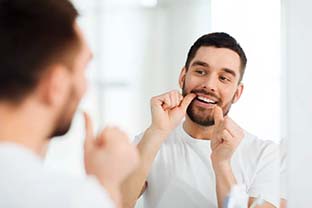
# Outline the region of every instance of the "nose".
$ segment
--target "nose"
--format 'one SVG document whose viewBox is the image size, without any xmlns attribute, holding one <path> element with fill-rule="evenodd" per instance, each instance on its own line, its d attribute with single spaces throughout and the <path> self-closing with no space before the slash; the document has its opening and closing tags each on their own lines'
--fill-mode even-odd
<svg viewBox="0 0 312 208">
<path fill-rule="evenodd" d="M 204 88 L 208 90 L 209 91 L 215 92 L 217 88 L 218 77 L 214 75 L 208 75 L 210 76 L 206 76 L 202 81 L 202 88 Z"/>
</svg>

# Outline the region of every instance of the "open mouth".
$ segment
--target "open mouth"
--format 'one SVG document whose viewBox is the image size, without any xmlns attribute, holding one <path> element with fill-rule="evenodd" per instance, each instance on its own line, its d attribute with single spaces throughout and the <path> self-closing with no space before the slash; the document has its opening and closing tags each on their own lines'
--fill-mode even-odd
<svg viewBox="0 0 312 208">
<path fill-rule="evenodd" d="M 209 104 L 217 104 L 217 101 L 211 100 L 211 99 L 200 96 L 198 96 L 195 98 L 201 102 Z"/>
</svg>

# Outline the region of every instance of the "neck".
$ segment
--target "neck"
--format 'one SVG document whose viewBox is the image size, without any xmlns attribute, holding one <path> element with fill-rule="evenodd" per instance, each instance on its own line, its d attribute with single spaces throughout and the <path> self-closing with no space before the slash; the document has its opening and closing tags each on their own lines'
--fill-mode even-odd
<svg viewBox="0 0 312 208">
<path fill-rule="evenodd" d="M 43 112 L 40 106 L 35 106 L 24 103 L 18 106 L 14 106 L 8 103 L 0 102 L 0 143 L 6 142 L 18 144 L 23 146 L 28 149 L 29 149 L 41 157 L 44 157 L 46 149 L 48 142 L 48 135 L 46 130 L 49 127 L 47 121 L 48 119 L 40 112 Z"/>
<path fill-rule="evenodd" d="M 183 124 L 183 127 L 187 134 L 188 134 L 195 139 L 210 140 L 211 138 L 212 133 L 213 129 L 213 126 L 203 126 L 193 122 L 187 115 Z"/>
</svg>

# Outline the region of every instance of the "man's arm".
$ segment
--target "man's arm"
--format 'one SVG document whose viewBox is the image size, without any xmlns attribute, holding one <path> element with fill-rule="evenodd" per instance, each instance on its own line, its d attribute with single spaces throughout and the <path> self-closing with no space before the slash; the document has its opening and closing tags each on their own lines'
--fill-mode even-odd
<svg viewBox="0 0 312 208">
<path fill-rule="evenodd" d="M 236 184 L 236 180 L 232 171 L 232 169 L 230 165 L 226 167 L 222 167 L 222 169 L 216 170 L 215 168 L 215 172 L 217 172 L 216 179 L 217 198 L 223 200 L 218 200 L 218 206 L 219 208 L 223 207 L 223 201 L 228 195 L 230 192 L 232 187 Z M 261 205 L 258 205 L 254 208 L 276 208 L 275 206 L 268 202 L 266 202 Z M 251 197 L 250 197 L 248 201 L 248 206 L 249 208 L 252 204 L 256 199 L 257 198 Z M 286 208 L 284 205 L 283 207 L 281 202 L 281 207 L 279 208 Z"/>
<path fill-rule="evenodd" d="M 223 117 L 222 109 L 216 106 L 214 110 L 214 117 L 215 123 L 211 143 L 212 152 L 211 156 L 213 167 L 215 173 L 216 179 L 216 188 L 218 204 L 219 208 L 223 208 L 223 203 L 225 199 L 228 195 L 233 187 L 237 183 L 231 167 L 231 159 L 233 154 L 237 148 L 244 136 L 243 130 L 229 117 Z M 266 201 L 263 205 L 257 205 L 256 208 L 275 208 L 276 206 Z M 250 197 L 248 203 L 248 207 L 254 202 L 255 198 Z M 276 167 L 276 171 L 278 170 Z"/>
<path fill-rule="evenodd" d="M 268 202 L 265 202 L 261 205 L 258 205 L 254 207 L 256 208 L 276 208 L 274 205 Z M 248 202 L 248 206 L 249 208 L 252 204 L 256 199 L 257 198 L 251 197 L 250 197 Z"/>
<path fill-rule="evenodd" d="M 223 117 L 223 113 L 221 108 L 215 105 L 214 112 L 214 119 L 215 123 L 213 127 L 213 133 L 211 139 L 211 147 L 212 151 L 211 158 L 214 171 L 216 178 L 216 190 L 218 205 L 219 208 L 223 208 L 223 203 L 225 199 L 229 194 L 234 185 L 237 184 L 236 179 L 233 173 L 231 165 L 231 160 L 232 156 L 239 144 L 243 138 L 244 134 L 242 129 L 233 121 L 228 117 Z"/>
<path fill-rule="evenodd" d="M 140 159 L 140 163 L 138 168 L 124 181 L 122 185 L 123 205 L 125 208 L 129 208 L 134 207 L 136 202 L 139 197 L 145 190 L 144 186 L 146 183 L 146 179 L 151 168 L 153 162 L 159 150 L 161 145 L 168 136 L 173 129 L 180 123 L 185 114 L 187 107 L 194 98 L 195 96 L 194 94 L 190 94 L 184 97 L 176 91 L 172 91 L 162 95 L 154 97 L 151 100 L 152 122 L 151 126 L 146 130 L 141 141 L 140 142 L 137 147 L 139 152 Z"/>
<path fill-rule="evenodd" d="M 216 191 L 218 203 L 218 207 L 221 208 L 223 207 L 223 204 L 225 199 L 229 194 L 230 193 L 232 188 L 237 184 L 236 180 L 232 171 L 231 165 L 229 164 L 225 165 L 216 166 L 215 164 L 214 169 L 216 180 Z"/>
<path fill-rule="evenodd" d="M 121 187 L 122 197 L 123 195 L 123 208 L 129 208 L 134 207 L 137 200 L 144 192 L 146 188 L 147 184 L 146 179 L 151 168 L 153 162 L 162 143 L 167 136 L 167 135 L 152 129 L 153 128 L 148 128 L 145 132 L 143 137 L 141 141 L 137 146 L 140 158 L 141 158 L 139 167 L 124 181 Z"/>
</svg>

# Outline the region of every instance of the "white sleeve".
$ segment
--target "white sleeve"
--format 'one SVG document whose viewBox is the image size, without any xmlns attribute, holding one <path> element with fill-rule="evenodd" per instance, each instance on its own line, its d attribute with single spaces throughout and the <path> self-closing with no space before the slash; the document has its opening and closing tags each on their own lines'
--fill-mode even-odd
<svg viewBox="0 0 312 208">
<path fill-rule="evenodd" d="M 253 180 L 248 190 L 248 194 L 252 197 L 261 198 L 279 208 L 280 195 L 279 190 L 280 181 L 279 177 L 280 173 L 279 160 L 279 148 L 277 144 L 271 143 L 266 143 L 263 148 L 259 157 L 257 166 Z"/>
<path fill-rule="evenodd" d="M 100 184 L 95 177 L 92 177 L 88 176 L 86 182 L 78 188 L 71 194 L 70 201 L 70 208 L 115 208 L 115 206 L 113 202 L 106 191 Z"/>
</svg>

